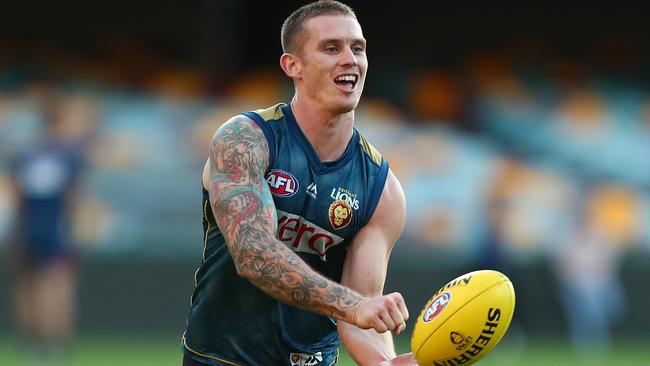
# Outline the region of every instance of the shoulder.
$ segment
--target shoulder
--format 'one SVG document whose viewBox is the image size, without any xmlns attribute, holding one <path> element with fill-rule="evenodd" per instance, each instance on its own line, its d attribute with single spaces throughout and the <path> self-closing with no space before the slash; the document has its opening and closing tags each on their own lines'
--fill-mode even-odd
<svg viewBox="0 0 650 366">
<path fill-rule="evenodd" d="M 388 211 L 397 211 L 392 215 L 395 219 L 400 216 L 404 216 L 406 200 L 402 186 L 398 179 L 395 175 L 392 170 L 389 169 L 383 191 L 378 204 L 378 210 L 384 209 Z"/>
<path fill-rule="evenodd" d="M 212 138 L 211 145 L 211 149 L 222 148 L 242 148 L 249 149 L 258 147 L 264 150 L 268 150 L 268 145 L 264 134 L 260 126 L 250 118 L 244 115 L 238 115 L 232 117 L 225 122 L 217 129 Z"/>
<path fill-rule="evenodd" d="M 374 163 L 379 166 L 382 164 L 383 159 L 382 155 L 364 136 L 364 135 L 357 130 L 359 138 L 359 143 L 364 154 Z"/>
<path fill-rule="evenodd" d="M 218 128 L 213 136 L 219 136 L 225 133 L 227 134 L 236 131 L 251 130 L 252 132 L 256 131 L 260 131 L 260 128 L 254 120 L 247 116 L 243 114 L 239 114 L 231 117 L 222 124 Z"/>
<path fill-rule="evenodd" d="M 252 159 L 259 162 L 259 165 L 265 169 L 268 164 L 269 150 L 267 141 L 263 132 L 256 122 L 244 115 L 237 115 L 232 117 L 222 124 L 216 131 L 212 137 L 210 148 L 210 153 L 203 170 L 203 181 L 204 187 L 209 187 L 209 181 L 210 167 L 213 166 L 222 169 L 229 169 L 235 166 L 241 168 L 240 163 L 244 161 L 248 162 Z"/>
<path fill-rule="evenodd" d="M 274 105 L 266 108 L 265 108 L 252 111 L 253 114 L 259 116 L 260 119 L 266 122 L 279 120 L 285 117 L 283 108 L 288 105 L 285 103 L 278 103 Z"/>
<path fill-rule="evenodd" d="M 270 107 L 261 109 L 251 110 L 232 117 L 221 125 L 215 134 L 215 137 L 219 137 L 225 132 L 242 131 L 250 130 L 255 133 L 259 137 L 265 137 L 268 143 L 273 141 L 273 133 L 270 126 L 275 124 L 268 123 L 285 119 L 284 107 L 287 105 L 284 103 L 278 103 Z M 233 136 L 228 134 L 225 136 Z"/>
<path fill-rule="evenodd" d="M 403 189 L 399 181 L 393 172 L 389 170 L 387 175 L 385 184 L 376 209 L 368 224 L 369 225 L 378 227 L 385 231 L 385 234 L 393 240 L 397 240 L 404 226 L 406 213 L 406 201 Z"/>
</svg>

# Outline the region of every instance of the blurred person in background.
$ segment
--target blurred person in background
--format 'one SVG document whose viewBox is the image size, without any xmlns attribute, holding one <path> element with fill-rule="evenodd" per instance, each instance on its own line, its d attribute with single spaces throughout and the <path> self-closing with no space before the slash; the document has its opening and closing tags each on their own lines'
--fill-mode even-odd
<svg viewBox="0 0 650 366">
<path fill-rule="evenodd" d="M 11 162 L 10 169 L 17 206 L 15 226 L 10 244 L 14 318 L 19 340 L 24 352 L 38 364 L 57 364 L 61 362 L 72 334 L 76 309 L 77 257 L 73 243 L 72 222 L 72 212 L 83 163 L 81 151 L 67 139 L 67 108 L 57 91 L 50 91 L 44 98 L 44 119 L 39 138 L 34 145 L 19 154 Z"/>
<path fill-rule="evenodd" d="M 512 261 L 507 252 L 507 241 L 506 234 L 507 218 L 512 191 L 514 177 L 519 169 L 520 163 L 515 157 L 506 157 L 498 162 L 495 172 L 495 176 L 487 185 L 488 187 L 483 216 L 485 220 L 485 228 L 480 238 L 479 252 L 476 258 L 477 269 L 491 269 L 499 271 L 512 278 Z"/>
<path fill-rule="evenodd" d="M 507 153 L 500 159 L 494 169 L 494 175 L 491 180 L 487 181 L 487 193 L 483 210 L 483 217 L 485 221 L 485 226 L 479 240 L 479 249 L 475 258 L 476 269 L 493 269 L 501 272 L 510 278 L 518 294 L 518 306 L 525 304 L 525 297 L 519 295 L 525 292 L 525 288 L 517 285 L 523 283 L 518 277 L 515 268 L 515 260 L 508 251 L 509 240 L 507 231 L 509 230 L 508 226 L 512 224 L 509 219 L 513 197 L 516 193 L 518 182 L 525 171 L 525 167 L 521 157 L 514 153 Z M 515 312 L 506 337 L 503 343 L 509 343 L 510 349 L 521 353 L 526 341 L 526 335 L 520 320 L 520 312 Z"/>
<path fill-rule="evenodd" d="M 620 318 L 624 309 L 625 296 L 619 273 L 620 256 L 615 243 L 610 240 L 595 218 L 595 212 L 589 208 L 590 189 L 582 187 L 583 191 L 577 194 L 573 221 L 569 225 L 567 239 L 554 255 L 556 273 L 559 283 L 559 297 L 568 323 L 570 340 L 575 351 L 588 362 L 599 360 L 611 347 L 611 329 L 616 319 Z"/>
<path fill-rule="evenodd" d="M 211 153 L 203 172 L 203 212 L 204 240 L 202 262 L 195 275 L 196 287 L 192 297 L 187 326 L 183 339 L 184 365 L 331 365 L 336 363 L 340 341 L 359 365 L 417 365 L 411 353 L 396 357 L 391 333 L 398 334 L 405 329 L 408 312 L 400 293 L 382 295 L 390 253 L 403 228 L 405 217 L 405 199 L 401 186 L 383 158 L 353 127 L 355 109 L 362 93 L 367 68 L 366 43 L 356 16 L 350 8 L 336 1 L 320 1 L 303 6 L 286 19 L 282 28 L 283 54 L 280 59 L 282 70 L 294 80 L 295 94 L 290 104 L 283 104 L 233 117 L 217 130 L 212 140 Z"/>
</svg>

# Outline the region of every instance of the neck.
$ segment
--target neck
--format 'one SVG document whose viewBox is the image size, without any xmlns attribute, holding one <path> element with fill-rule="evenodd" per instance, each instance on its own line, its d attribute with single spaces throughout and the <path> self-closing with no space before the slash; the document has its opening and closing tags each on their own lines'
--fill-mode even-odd
<svg viewBox="0 0 650 366">
<path fill-rule="evenodd" d="M 326 110 L 315 108 L 310 104 L 304 102 L 296 96 L 291 103 L 291 107 L 297 122 L 306 137 L 316 152 L 320 160 L 324 162 L 337 160 L 344 153 L 353 133 L 354 111 L 340 114 L 334 113 Z"/>
</svg>

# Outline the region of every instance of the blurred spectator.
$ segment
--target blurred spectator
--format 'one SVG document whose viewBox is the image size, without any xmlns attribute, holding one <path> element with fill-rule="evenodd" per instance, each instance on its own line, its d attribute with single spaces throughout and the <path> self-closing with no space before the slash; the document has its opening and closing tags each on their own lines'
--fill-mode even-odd
<svg viewBox="0 0 650 366">
<path fill-rule="evenodd" d="M 522 285 L 524 281 L 515 270 L 517 261 L 513 258 L 509 235 L 509 219 L 513 197 L 516 193 L 517 185 L 521 184 L 522 176 L 526 174 L 525 166 L 521 158 L 514 155 L 504 155 L 498 162 L 493 170 L 494 177 L 486 183 L 486 193 L 484 207 L 482 208 L 485 227 L 479 239 L 479 248 L 476 260 L 476 269 L 490 269 L 502 272 L 509 277 L 513 284 L 517 293 L 517 307 L 522 306 L 522 301 L 525 308 L 526 296 L 520 296 L 528 290 Z M 516 351 L 515 355 L 520 356 L 523 348 L 526 344 L 527 336 L 521 323 L 521 312 L 516 311 L 513 318 L 505 341 L 509 344 L 511 349 Z"/>
<path fill-rule="evenodd" d="M 78 123 L 73 109 L 49 89 L 43 96 L 45 113 L 40 139 L 31 147 L 14 158 L 11 164 L 11 178 L 17 204 L 15 227 L 10 244 L 14 318 L 20 343 L 27 355 L 40 365 L 56 364 L 62 360 L 63 354 L 72 333 L 75 315 L 77 276 L 76 256 L 73 244 L 72 225 L 72 209 L 83 164 L 81 150 L 68 139 L 70 131 L 68 120 L 73 120 L 72 124 Z"/>
<path fill-rule="evenodd" d="M 480 239 L 479 252 L 477 259 L 477 265 L 478 269 L 491 269 L 499 271 L 510 277 L 512 273 L 512 264 L 510 259 L 507 254 L 508 239 L 506 232 L 509 199 L 508 195 L 512 194 L 512 187 L 515 176 L 515 172 L 519 167 L 520 163 L 509 159 L 503 159 L 496 170 L 494 179 L 488 185 L 487 194 L 485 198 L 484 217 L 485 228 Z"/>
<path fill-rule="evenodd" d="M 579 193 L 577 198 L 574 221 L 570 223 L 566 240 L 555 255 L 555 267 L 559 282 L 559 298 L 564 308 L 572 344 L 576 352 L 590 361 L 596 360 L 608 352 L 611 340 L 610 333 L 614 321 L 621 315 L 624 305 L 624 294 L 619 274 L 619 262 L 618 243 L 612 242 L 611 237 L 605 234 L 593 210 L 589 209 L 588 199 L 594 191 Z"/>
</svg>

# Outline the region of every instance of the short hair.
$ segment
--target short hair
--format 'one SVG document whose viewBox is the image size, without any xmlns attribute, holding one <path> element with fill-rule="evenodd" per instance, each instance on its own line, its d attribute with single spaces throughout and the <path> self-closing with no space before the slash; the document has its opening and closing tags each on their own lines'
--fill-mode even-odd
<svg viewBox="0 0 650 366">
<path fill-rule="evenodd" d="M 340 2 L 332 0 L 320 0 L 305 5 L 296 10 L 284 20 L 281 30 L 281 41 L 283 52 L 294 52 L 300 46 L 304 40 L 303 34 L 304 30 L 303 26 L 305 22 L 314 17 L 326 15 L 339 15 L 350 16 L 356 19 L 356 16 L 352 8 Z"/>
</svg>

